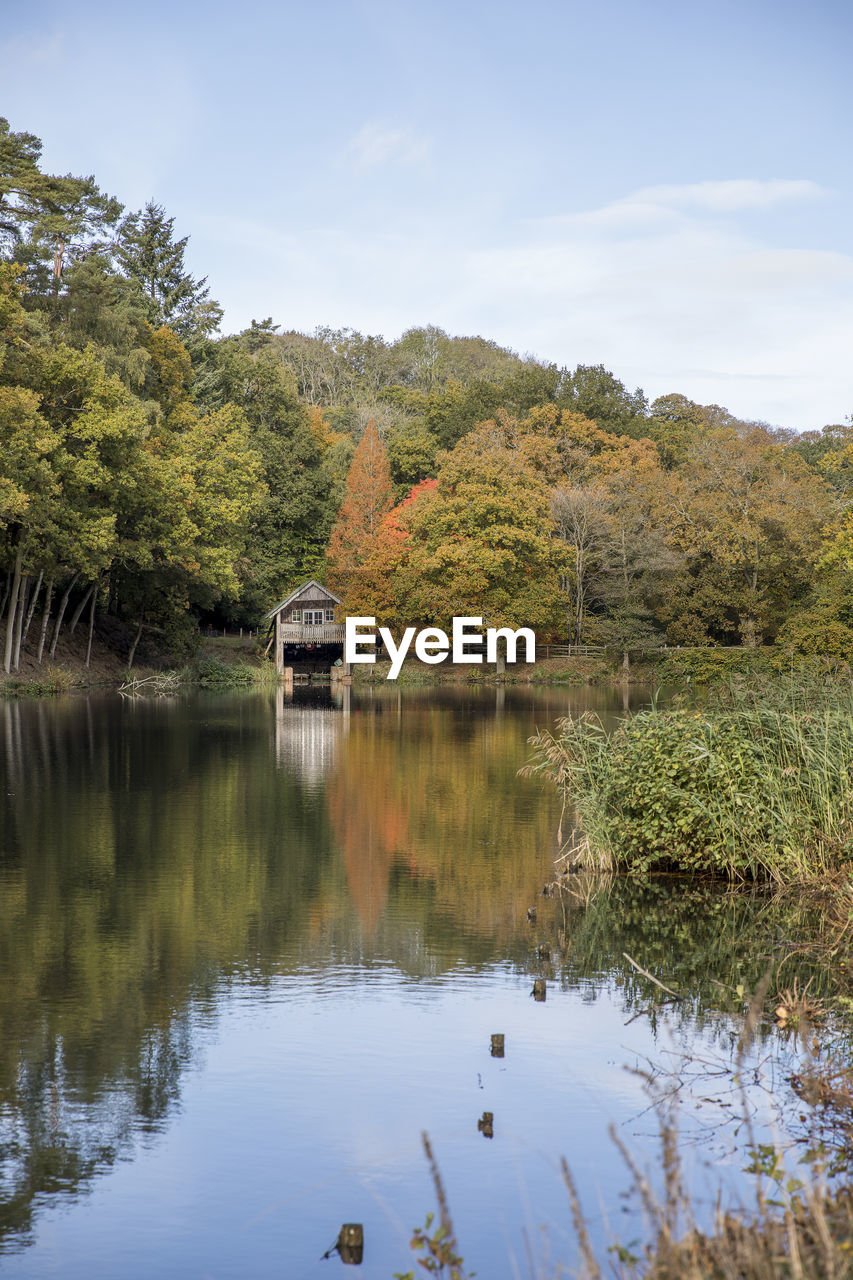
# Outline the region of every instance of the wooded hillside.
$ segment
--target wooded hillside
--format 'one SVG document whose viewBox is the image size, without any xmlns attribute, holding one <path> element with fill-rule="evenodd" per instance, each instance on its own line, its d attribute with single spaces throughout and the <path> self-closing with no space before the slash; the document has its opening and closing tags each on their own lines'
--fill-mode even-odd
<svg viewBox="0 0 853 1280">
<path fill-rule="evenodd" d="M 507 350 L 481 336 L 452 337 L 434 326 L 412 327 L 394 342 L 348 329 L 297 333 L 267 317 L 235 336 L 218 336 L 223 315 L 205 280 L 192 277 L 172 218 L 154 201 L 135 213 L 99 189 L 94 177 L 45 173 L 39 139 L 0 120 L 0 607 L 5 672 L 16 669 L 24 649 L 44 661 L 69 625 L 89 629 L 105 614 L 122 623 L 128 662 L 147 628 L 175 653 L 192 649 L 200 618 L 254 627 L 271 605 L 306 577 L 329 578 L 355 612 L 375 613 L 382 622 L 446 625 L 452 614 L 480 614 L 491 624 L 533 625 L 541 638 L 584 643 L 777 644 L 846 658 L 853 654 L 853 523 L 847 513 L 853 458 L 850 422 L 797 436 L 673 393 L 650 402 L 602 366 L 560 366 Z"/>
</svg>

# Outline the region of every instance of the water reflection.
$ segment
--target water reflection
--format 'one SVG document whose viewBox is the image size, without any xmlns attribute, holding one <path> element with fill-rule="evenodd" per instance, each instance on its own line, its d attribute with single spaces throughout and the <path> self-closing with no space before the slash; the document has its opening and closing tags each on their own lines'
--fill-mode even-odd
<svg viewBox="0 0 853 1280">
<path fill-rule="evenodd" d="M 8 1250 L 35 1241 L 13 1264 L 19 1274 L 50 1274 L 38 1219 L 130 1154 L 141 1169 L 147 1140 L 161 1151 L 216 1098 L 216 1108 L 193 1152 L 200 1201 L 187 1211 L 194 1240 L 213 1240 L 231 1219 L 221 1197 L 275 1196 L 264 1188 L 294 1180 L 286 1213 L 297 1220 L 299 1275 L 308 1274 L 324 1227 L 297 1197 L 370 1153 L 406 1193 L 371 1275 L 407 1268 L 406 1237 L 431 1201 L 418 1172 L 417 1134 L 433 1121 L 445 1133 L 463 1080 L 481 1081 L 457 1100 L 461 1135 L 474 1131 L 471 1116 L 501 1113 L 491 1150 L 510 1140 L 514 1123 L 550 1151 L 571 1055 L 599 1097 L 621 1107 L 632 1091 L 602 1083 L 620 1053 L 625 1019 L 643 1015 L 631 1028 L 635 1054 L 654 1044 L 654 992 L 624 959 L 625 951 L 666 974 L 689 997 L 670 1014 L 676 1030 L 722 1044 L 731 1033 L 719 992 L 757 981 L 779 941 L 809 930 L 806 910 L 686 882 L 575 881 L 568 899 L 541 898 L 557 846 L 558 803 L 535 782 L 516 777 L 533 727 L 588 704 L 621 713 L 623 696 L 594 691 L 342 690 L 337 701 L 313 691 L 127 702 L 111 697 L 0 704 L 5 759 L 0 824 L 0 1233 Z M 234 1250 L 253 1275 L 283 1274 L 277 1211 L 268 1210 L 263 1231 Z M 80 1243 L 64 1256 L 62 1275 L 85 1275 L 91 1260 Z M 264 1134 L 281 1111 L 284 1135 L 264 1159 Z M 178 1247 L 163 1227 L 162 1255 L 144 1257 L 150 1274 Z M 575 1039 L 583 1005 L 594 1006 L 596 1033 Z M 412 1136 L 403 1172 L 392 1155 L 402 1133 Z M 233 1151 L 248 1131 L 254 1145 L 249 1166 Z M 379 1195 L 376 1178 L 353 1174 L 353 1185 Z M 533 981 L 546 983 L 547 1003 L 530 998 Z M 587 1115 L 573 1122 L 572 1145 L 590 1122 Z M 472 1161 L 461 1136 L 453 1158 Z"/>
<path fill-rule="evenodd" d="M 283 687 L 275 691 L 275 756 L 277 765 L 305 783 L 312 784 L 322 781 L 335 766 L 339 755 L 339 749 L 349 724 L 348 710 L 351 690 L 346 687 L 339 695 L 340 706 L 307 708 L 303 703 L 294 703 L 292 695 L 286 695 Z M 347 705 L 345 714 L 343 704 L 345 700 Z"/>
</svg>

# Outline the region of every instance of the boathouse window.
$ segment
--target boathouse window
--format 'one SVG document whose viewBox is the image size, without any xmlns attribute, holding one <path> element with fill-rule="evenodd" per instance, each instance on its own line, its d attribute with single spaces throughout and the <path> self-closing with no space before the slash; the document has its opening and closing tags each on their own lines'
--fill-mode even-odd
<svg viewBox="0 0 853 1280">
<path fill-rule="evenodd" d="M 325 611 L 325 621 L 328 623 L 334 623 L 334 609 L 327 608 Z"/>
<path fill-rule="evenodd" d="M 291 614 L 291 618 L 293 622 L 301 622 L 301 609 L 294 609 Z"/>
</svg>

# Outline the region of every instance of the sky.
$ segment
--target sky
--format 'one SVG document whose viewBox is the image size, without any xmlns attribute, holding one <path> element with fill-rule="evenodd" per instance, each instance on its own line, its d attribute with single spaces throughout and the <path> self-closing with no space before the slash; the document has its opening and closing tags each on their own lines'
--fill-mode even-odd
<svg viewBox="0 0 853 1280">
<path fill-rule="evenodd" d="M 187 260 L 225 309 L 225 333 L 271 315 L 284 329 L 353 328 L 393 340 L 409 327 L 434 323 L 452 334 L 477 334 L 560 365 L 604 364 L 631 389 L 641 385 L 651 398 L 676 391 L 742 416 L 800 430 L 843 421 L 853 410 L 853 220 L 851 45 L 853 13 L 849 0 L 717 0 L 710 6 L 671 0 L 417 0 L 246 0 L 241 4 L 154 1 L 144 5 L 7 1 L 0 31 L 0 115 L 44 140 L 43 163 L 51 172 L 93 173 L 100 186 L 133 210 L 153 198 L 175 217 L 176 235 L 190 235 Z"/>
</svg>

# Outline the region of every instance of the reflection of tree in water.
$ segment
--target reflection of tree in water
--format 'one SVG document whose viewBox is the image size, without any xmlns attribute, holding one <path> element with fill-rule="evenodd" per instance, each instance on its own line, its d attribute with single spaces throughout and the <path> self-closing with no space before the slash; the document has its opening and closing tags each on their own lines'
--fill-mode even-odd
<svg viewBox="0 0 853 1280">
<path fill-rule="evenodd" d="M 75 1194 L 146 1132 L 156 1133 L 178 1098 L 182 1075 L 193 1054 L 195 1008 L 249 963 L 259 979 L 274 973 L 305 931 L 305 908 L 316 896 L 329 859 L 324 804 L 293 779 L 277 777 L 270 753 L 269 703 L 220 700 L 180 707 L 159 703 L 129 705 L 107 700 L 0 705 L 0 741 L 6 742 L 6 788 L 0 799 L 0 1172 L 2 1176 L 0 1231 L 12 1244 L 30 1231 L 34 1206 L 44 1194 Z"/>
<path fill-rule="evenodd" d="M 397 745 L 396 736 L 390 740 L 377 731 L 377 717 L 357 717 L 349 749 L 328 781 L 327 796 L 330 823 L 338 841 L 344 864 L 351 900 L 366 936 L 372 935 L 386 903 L 391 869 L 396 859 L 406 859 L 409 846 L 409 791 L 411 779 L 401 787 L 395 784 L 393 765 Z"/>
<path fill-rule="evenodd" d="M 158 1132 L 179 1097 L 180 1080 L 192 1057 L 191 1016 L 187 1009 L 165 1026 L 151 1029 L 143 1039 L 138 1060 L 130 1064 L 128 1078 L 95 1084 L 75 1078 L 80 1074 L 66 1059 L 64 1042 L 55 1037 L 22 1056 L 13 1106 L 4 1107 L 0 1122 L 0 1182 L 4 1194 L 0 1205 L 0 1240 L 13 1248 L 22 1245 L 33 1235 L 35 1204 L 44 1196 L 72 1197 L 86 1187 L 95 1174 L 112 1166 L 117 1159 L 131 1151 L 137 1131 Z"/>
<path fill-rule="evenodd" d="M 347 931 L 347 913 L 354 909 L 360 924 L 361 942 L 368 938 L 410 972 L 413 934 L 421 940 L 415 950 L 425 971 L 434 971 L 438 958 L 448 952 L 478 964 L 491 956 L 505 956 L 507 947 L 527 948 L 523 911 L 538 895 L 555 849 L 556 807 L 537 784 L 527 785 L 516 776 L 524 757 L 528 707 L 496 716 L 494 701 L 455 695 L 443 700 L 437 690 L 429 695 L 368 699 L 352 709 L 347 743 L 327 781 L 329 820 L 341 853 L 348 893 L 326 917 L 328 928 L 336 918 L 338 944 Z"/>
<path fill-rule="evenodd" d="M 669 1025 L 683 1024 L 728 1038 L 731 1030 L 730 1014 L 743 1009 L 743 998 L 736 993 L 740 986 L 747 1001 L 769 972 L 773 984 L 789 985 L 794 972 L 804 981 L 812 976 L 814 994 L 821 994 L 833 984 L 830 970 L 806 962 L 804 949 L 815 939 L 819 918 L 814 906 L 798 893 L 773 894 L 761 887 L 734 887 L 720 881 L 658 876 L 644 878 L 580 875 L 567 877 L 565 892 L 539 911 L 539 933 L 553 951 L 553 974 L 566 987 L 581 987 L 591 1002 L 617 984 L 626 1015 L 665 1005 Z M 686 997 L 673 1004 L 630 965 L 626 952 L 656 977 Z M 762 1025 L 758 1035 L 773 1033 L 769 1024 Z"/>
<path fill-rule="evenodd" d="M 516 779 L 530 722 L 529 705 L 507 689 L 501 716 L 492 702 L 465 694 L 353 699 L 348 731 L 341 712 L 322 707 L 335 747 L 330 757 L 308 751 L 309 769 L 276 764 L 275 699 L 228 697 L 129 706 L 115 699 L 0 705 L 0 740 L 6 744 L 6 784 L 0 796 L 0 1164 L 3 1190 L 0 1230 L 11 1248 L 31 1231 L 35 1205 L 47 1195 L 74 1195 L 147 1133 L 156 1134 L 174 1109 L 197 1034 L 199 1008 L 212 1009 L 232 977 L 250 970 L 255 984 L 345 958 L 390 960 L 408 975 L 432 975 L 456 967 L 512 962 L 525 974 L 536 972 L 535 943 L 562 939 L 564 954 L 554 959 L 554 976 L 589 993 L 621 981 L 627 1011 L 649 1004 L 650 989 L 621 958 L 625 950 L 674 987 L 703 993 L 688 1012 L 698 1019 L 719 995 L 710 980 L 750 985 L 778 941 L 808 927 L 804 912 L 680 882 L 677 888 L 618 881 L 575 905 L 538 897 L 555 849 L 558 806 L 534 781 Z M 538 904 L 536 927 L 526 924 L 525 908 Z M 317 758 L 332 761 L 321 779 L 313 768 Z"/>
</svg>

